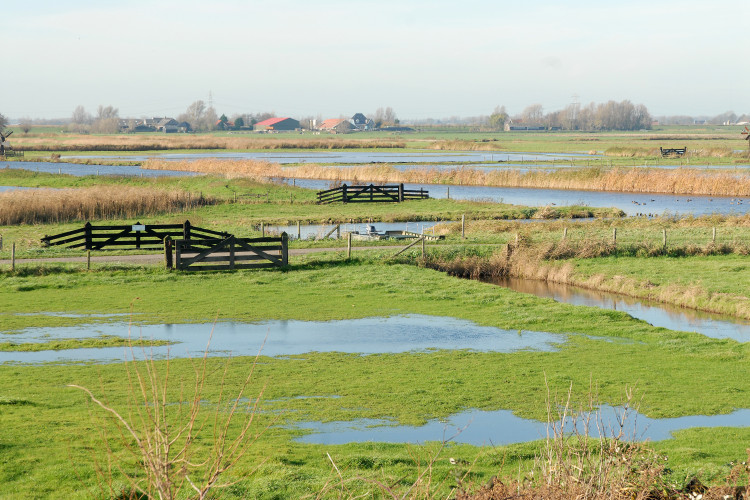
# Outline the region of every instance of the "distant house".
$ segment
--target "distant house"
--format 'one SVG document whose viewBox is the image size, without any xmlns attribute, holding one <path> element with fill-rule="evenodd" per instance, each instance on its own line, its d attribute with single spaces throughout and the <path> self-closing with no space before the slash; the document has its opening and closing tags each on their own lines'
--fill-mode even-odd
<svg viewBox="0 0 750 500">
<path fill-rule="evenodd" d="M 510 120 L 504 124 L 504 131 L 540 131 L 547 130 L 547 127 L 545 125 L 536 123 L 528 123 L 517 121 L 516 123 Z"/>
<path fill-rule="evenodd" d="M 165 117 L 161 119 L 156 123 L 155 127 L 156 131 L 160 132 L 169 133 L 174 133 L 178 132 L 179 128 L 179 124 L 175 119 Z"/>
<path fill-rule="evenodd" d="M 216 128 L 219 130 L 230 130 L 235 128 L 235 124 L 234 123 L 230 121 L 226 121 L 219 119 L 215 124 Z"/>
<path fill-rule="evenodd" d="M 356 129 L 362 131 L 375 129 L 375 126 L 373 119 L 368 119 L 364 114 L 360 113 L 356 113 L 350 120 Z"/>
<path fill-rule="evenodd" d="M 257 131 L 292 131 L 301 128 L 300 122 L 294 119 L 287 117 L 283 117 L 279 118 L 272 118 L 256 123 L 253 128 Z"/>
<path fill-rule="evenodd" d="M 347 119 L 329 119 L 324 121 L 319 125 L 318 129 L 322 131 L 328 131 L 334 133 L 349 133 L 355 130 L 355 126 Z"/>
</svg>

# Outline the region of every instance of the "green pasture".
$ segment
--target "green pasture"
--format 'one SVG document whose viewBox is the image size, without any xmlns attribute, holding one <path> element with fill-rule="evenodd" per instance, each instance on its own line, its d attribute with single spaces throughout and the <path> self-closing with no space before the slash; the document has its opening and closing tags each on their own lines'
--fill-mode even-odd
<svg viewBox="0 0 750 500">
<path fill-rule="evenodd" d="M 748 347 L 735 341 L 710 339 L 693 333 L 654 328 L 623 313 L 561 304 L 406 264 L 394 264 L 375 256 L 344 263 L 336 259 L 310 258 L 285 270 L 244 271 L 229 273 L 174 273 L 155 268 L 102 268 L 88 272 L 60 269 L 0 275 L 0 323 L 6 332 L 32 326 L 89 322 L 89 318 L 54 318 L 43 313 L 63 311 L 82 314 L 131 313 L 137 322 L 205 322 L 207 339 L 213 320 L 257 321 L 267 319 L 323 320 L 411 314 L 455 317 L 510 330 L 545 331 L 564 334 L 568 340 L 554 352 L 521 351 L 509 354 L 466 351 L 443 351 L 374 355 L 323 353 L 260 359 L 249 392 L 255 396 L 265 386 L 257 428 L 271 426 L 229 476 L 240 481 L 222 494 L 222 498 L 265 498 L 298 497 L 323 491 L 331 473 L 330 454 L 355 492 L 371 491 L 372 484 L 356 478 L 384 479 L 404 489 L 414 482 L 428 461 L 435 457 L 434 484 L 443 497 L 456 484 L 456 468 L 446 459 L 457 458 L 467 481 L 478 485 L 499 472 L 515 475 L 529 467 L 541 443 L 488 447 L 450 445 L 438 454 L 438 444 L 409 445 L 355 444 L 338 446 L 302 445 L 291 440 L 301 432 L 284 426 L 300 422 L 387 418 L 398 424 L 417 425 L 469 409 L 512 409 L 518 416 L 545 421 L 547 398 L 557 400 L 572 386 L 575 405 L 584 404 L 592 392 L 599 403 L 619 404 L 628 388 L 634 388 L 642 413 L 655 418 L 697 414 L 727 413 L 750 404 L 744 381 L 748 375 Z M 103 459 L 97 429 L 106 424 L 84 394 L 65 385 L 85 385 L 117 408 L 127 409 L 129 391 L 123 365 L 0 365 L 0 424 L 4 430 L 0 442 L 6 460 L 0 463 L 0 479 L 7 491 L 19 496 L 89 498 L 97 493 L 93 461 Z M 701 473 L 705 479 L 717 480 L 729 470 L 728 461 L 743 459 L 748 437 L 745 429 L 711 429 L 680 432 L 676 440 L 654 443 L 655 448 L 668 454 L 675 481 L 683 481 L 688 474 Z M 192 383 L 191 362 L 173 359 L 169 368 L 176 386 Z M 228 381 L 233 388 L 247 374 L 253 360 L 238 357 L 229 363 Z M 219 397 L 217 387 L 209 383 L 202 398 L 207 406 Z M 209 361 L 210 373 L 219 375 L 223 361 Z M 116 445 L 113 451 L 131 469 L 134 465 Z M 246 478 L 242 477 L 263 461 L 258 471 Z M 170 398 L 180 398 L 177 388 Z"/>
</svg>

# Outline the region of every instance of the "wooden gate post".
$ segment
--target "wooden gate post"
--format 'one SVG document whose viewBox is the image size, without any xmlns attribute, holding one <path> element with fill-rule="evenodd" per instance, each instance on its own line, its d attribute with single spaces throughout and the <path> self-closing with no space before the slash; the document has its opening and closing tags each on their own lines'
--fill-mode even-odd
<svg viewBox="0 0 750 500">
<path fill-rule="evenodd" d="M 281 251 L 282 263 L 283 267 L 288 265 L 288 236 L 286 232 L 282 232 L 281 237 L 281 243 L 282 247 Z"/>
<path fill-rule="evenodd" d="M 352 233 L 350 232 L 348 233 L 347 246 L 347 260 L 351 259 L 352 239 Z"/>
<path fill-rule="evenodd" d="M 186 240 L 190 240 L 191 234 L 191 225 L 189 221 L 190 220 L 186 220 L 183 225 L 183 239 Z"/>
<path fill-rule="evenodd" d="M 172 252 L 173 242 L 171 236 L 166 236 L 163 241 L 164 241 L 164 247 L 165 269 L 172 269 L 173 265 L 173 259 Z"/>
<path fill-rule="evenodd" d="M 135 237 L 136 243 L 135 241 L 136 249 L 140 249 L 140 231 L 135 231 Z M 136 225 L 141 225 L 140 221 L 136 222 Z"/>
<path fill-rule="evenodd" d="M 404 184 L 402 183 L 400 183 L 398 187 L 398 200 L 399 202 L 403 202 L 404 200 Z"/>
<path fill-rule="evenodd" d="M 343 203 L 347 203 L 348 202 L 347 185 L 348 184 L 343 184 L 341 188 L 342 190 L 342 199 Z"/>
<path fill-rule="evenodd" d="M 228 241 L 229 247 L 229 265 L 230 269 L 234 270 L 235 266 L 235 240 L 234 236 L 230 236 Z"/>
<path fill-rule="evenodd" d="M 181 255 L 181 246 L 182 242 L 178 240 L 178 241 L 175 242 L 175 268 L 178 270 L 182 270 Z"/>
<path fill-rule="evenodd" d="M 85 249 L 90 250 L 92 247 L 92 233 L 91 224 L 92 223 L 88 222 L 84 225 L 84 233 Z"/>
</svg>

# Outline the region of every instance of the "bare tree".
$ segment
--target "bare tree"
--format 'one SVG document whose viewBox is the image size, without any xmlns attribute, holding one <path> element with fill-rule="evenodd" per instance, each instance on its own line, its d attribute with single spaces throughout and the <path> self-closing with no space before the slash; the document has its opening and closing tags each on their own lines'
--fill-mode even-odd
<svg viewBox="0 0 750 500">
<path fill-rule="evenodd" d="M 78 105 L 75 109 L 71 118 L 71 122 L 75 124 L 87 124 L 91 123 L 92 119 L 91 114 L 87 113 L 82 105 Z"/>
<path fill-rule="evenodd" d="M 4 115 L 0 114 L 0 131 L 2 131 L 7 125 L 8 121 L 6 117 Z"/>
<path fill-rule="evenodd" d="M 506 110 L 505 106 L 496 106 L 493 112 L 489 118 L 489 126 L 496 130 L 503 130 L 505 124 L 508 119 L 508 114 Z"/>
<path fill-rule="evenodd" d="M 524 109 L 522 113 L 522 118 L 525 122 L 534 123 L 541 123 L 544 117 L 543 108 L 542 104 L 532 104 Z"/>
<path fill-rule="evenodd" d="M 110 105 L 110 106 L 104 106 L 100 105 L 97 110 L 97 117 L 92 125 L 91 129 L 94 133 L 107 134 L 111 134 L 119 132 L 120 129 L 119 124 L 119 110 Z"/>
<path fill-rule="evenodd" d="M 33 120 L 31 118 L 27 117 L 23 117 L 20 121 L 19 125 L 24 134 L 28 134 L 32 127 Z"/>
</svg>

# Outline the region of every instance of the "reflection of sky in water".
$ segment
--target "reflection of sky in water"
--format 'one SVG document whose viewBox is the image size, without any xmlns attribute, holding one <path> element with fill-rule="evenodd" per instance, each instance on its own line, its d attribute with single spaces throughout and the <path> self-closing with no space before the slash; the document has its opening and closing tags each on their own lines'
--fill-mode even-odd
<svg viewBox="0 0 750 500">
<path fill-rule="evenodd" d="M 268 356 L 280 356 L 318 352 L 340 352 L 370 354 L 421 351 L 432 349 L 468 349 L 480 351 L 512 352 L 523 349 L 554 350 L 554 345 L 565 341 L 565 335 L 537 332 L 509 330 L 480 326 L 472 322 L 453 318 L 418 315 L 399 316 L 320 322 L 297 321 L 269 321 L 258 323 L 221 322 L 215 324 L 176 324 L 132 326 L 131 333 L 133 338 L 165 340 L 178 343 L 170 347 L 154 347 L 147 350 L 153 358 L 174 357 L 200 357 L 205 349 L 212 329 L 211 350 L 212 355 L 225 355 L 244 356 L 257 354 L 268 334 L 262 353 Z M 29 328 L 6 338 L 15 342 L 39 342 L 62 338 L 86 338 L 104 335 L 128 336 L 127 322 L 67 327 Z M 110 348 L 31 352 L 0 352 L 0 362 L 29 362 L 93 360 L 107 362 L 124 360 L 125 349 L 121 347 Z M 143 356 L 142 349 L 136 348 L 135 353 L 138 358 Z"/>
<path fill-rule="evenodd" d="M 433 226 L 452 221 L 411 221 L 409 222 L 393 222 L 389 223 L 385 222 L 342 224 L 340 230 L 342 234 L 348 232 L 356 232 L 365 233 L 368 225 L 373 225 L 377 231 L 381 233 L 385 231 L 408 231 L 421 234 L 424 232 L 431 235 Z M 311 224 L 309 225 L 300 225 L 300 235 L 301 239 L 312 239 L 321 238 L 333 230 L 337 226 L 334 224 Z M 272 233 L 278 233 L 287 232 L 290 238 L 297 239 L 297 225 L 296 225 L 276 226 L 266 226 L 266 230 Z M 335 238 L 337 233 L 335 231 L 329 236 Z"/>
<path fill-rule="evenodd" d="M 487 411 L 469 410 L 450 417 L 445 421 L 433 420 L 422 426 L 398 426 L 387 420 L 361 419 L 348 422 L 334 422 L 326 423 L 306 422 L 290 426 L 312 432 L 296 439 L 300 442 L 318 444 L 341 444 L 355 442 L 421 443 L 431 441 L 440 441 L 452 438 L 453 442 L 477 445 L 503 445 L 547 438 L 548 424 L 518 417 L 508 410 Z M 589 423 L 588 435 L 595 437 L 612 437 L 621 430 L 618 422 L 624 419 L 623 436 L 625 440 L 658 440 L 669 439 L 674 431 L 696 427 L 744 427 L 750 425 L 750 409 L 741 409 L 727 415 L 704 416 L 700 415 L 661 419 L 651 419 L 630 409 L 626 414 L 622 409 L 603 405 Z M 583 418 L 575 423 L 579 433 L 584 434 L 587 427 Z M 573 422 L 567 420 L 566 431 L 570 433 L 573 429 Z"/>
<path fill-rule="evenodd" d="M 77 176 L 98 175 L 134 176 L 149 177 L 178 176 L 193 176 L 198 174 L 190 172 L 163 170 L 153 170 L 143 169 L 139 166 L 125 165 L 90 165 L 67 163 L 35 162 L 9 162 L 4 164 L 0 162 L 0 168 L 22 169 L 34 172 L 41 172 L 55 174 L 65 174 Z"/>
<path fill-rule="evenodd" d="M 515 188 L 422 184 L 412 184 L 404 183 L 406 189 L 425 189 L 431 198 L 444 199 L 450 194 L 450 199 L 497 202 L 528 206 L 561 206 L 580 205 L 594 207 L 616 207 L 628 215 L 649 214 L 656 216 L 666 213 L 687 215 L 722 214 L 744 214 L 750 206 L 750 198 L 744 198 L 741 204 L 729 197 L 717 197 L 630 193 L 551 189 Z M 292 179 L 283 179 L 290 185 L 293 181 L 296 186 L 316 190 L 325 190 L 332 188 L 332 182 L 327 180 Z M 346 184 L 354 184 L 345 180 Z"/>
<path fill-rule="evenodd" d="M 729 338 L 742 342 L 750 342 L 750 322 L 741 319 L 670 306 L 666 304 L 648 303 L 638 299 L 621 295 L 582 289 L 562 284 L 551 283 L 539 280 L 528 280 L 512 278 L 487 280 L 487 281 L 517 291 L 576 305 L 582 305 L 622 311 L 655 326 L 667 328 L 672 330 L 696 332 L 712 338 Z"/>
</svg>

